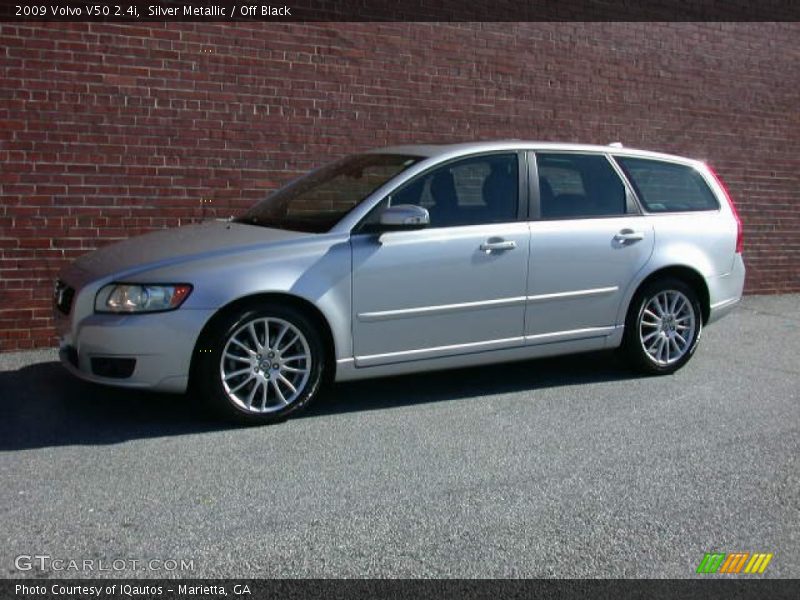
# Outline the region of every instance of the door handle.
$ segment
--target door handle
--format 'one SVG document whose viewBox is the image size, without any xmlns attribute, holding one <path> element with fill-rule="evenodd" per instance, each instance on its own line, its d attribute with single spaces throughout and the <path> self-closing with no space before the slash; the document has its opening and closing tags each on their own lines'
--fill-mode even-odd
<svg viewBox="0 0 800 600">
<path fill-rule="evenodd" d="M 515 249 L 517 246 L 516 242 L 512 240 L 506 241 L 505 240 L 489 241 L 488 240 L 480 245 L 480 250 L 488 254 L 494 251 L 502 251 Z"/>
<path fill-rule="evenodd" d="M 629 243 L 640 241 L 644 239 L 644 233 L 635 231 L 631 229 L 623 229 L 618 233 L 614 236 L 614 240 L 624 244 Z"/>
</svg>

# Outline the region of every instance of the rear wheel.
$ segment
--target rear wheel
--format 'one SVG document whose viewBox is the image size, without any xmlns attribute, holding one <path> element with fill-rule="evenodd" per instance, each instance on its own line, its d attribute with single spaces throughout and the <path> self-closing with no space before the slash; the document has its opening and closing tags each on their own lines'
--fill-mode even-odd
<svg viewBox="0 0 800 600">
<path fill-rule="evenodd" d="M 266 306 L 246 308 L 223 317 L 210 332 L 201 345 L 196 376 L 202 392 L 213 408 L 236 421 L 255 424 L 276 422 L 298 413 L 317 395 L 321 385 L 324 367 L 324 347 L 311 320 L 296 308 L 271 304 Z"/>
<path fill-rule="evenodd" d="M 689 285 L 678 279 L 664 279 L 652 282 L 639 291 L 632 302 L 626 320 L 623 349 L 633 366 L 641 371 L 652 374 L 668 374 L 676 371 L 689 361 L 697 346 L 702 328 L 702 313 L 697 295 Z"/>
</svg>

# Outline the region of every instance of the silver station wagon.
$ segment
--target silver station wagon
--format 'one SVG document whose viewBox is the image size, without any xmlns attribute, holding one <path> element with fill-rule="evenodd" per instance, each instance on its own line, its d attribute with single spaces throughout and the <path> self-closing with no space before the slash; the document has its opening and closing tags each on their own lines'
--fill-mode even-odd
<svg viewBox="0 0 800 600">
<path fill-rule="evenodd" d="M 155 232 L 106 247 L 82 257 L 61 273 L 55 289 L 55 310 L 62 363 L 76 376 L 99 383 L 182 393 L 190 388 L 227 416 L 246 422 L 270 422 L 293 415 L 318 395 L 323 383 L 605 349 L 620 348 L 636 369 L 649 374 L 670 374 L 687 363 L 697 347 L 702 328 L 727 312 L 740 300 L 744 281 L 741 222 L 723 184 L 705 163 L 680 157 L 612 146 L 596 146 L 509 141 L 452 145 L 398 146 L 345 157 L 292 182 L 237 218 Z"/>
</svg>

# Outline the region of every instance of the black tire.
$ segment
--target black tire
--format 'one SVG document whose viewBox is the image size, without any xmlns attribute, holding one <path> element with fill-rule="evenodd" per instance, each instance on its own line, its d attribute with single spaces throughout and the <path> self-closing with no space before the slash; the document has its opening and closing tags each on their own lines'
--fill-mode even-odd
<svg viewBox="0 0 800 600">
<path fill-rule="evenodd" d="M 655 375 L 664 375 L 673 373 L 685 365 L 691 358 L 697 347 L 702 330 L 702 312 L 700 302 L 694 289 L 682 280 L 674 278 L 664 278 L 648 283 L 636 293 L 629 307 L 626 319 L 623 339 L 622 350 L 630 365 L 639 372 Z M 678 292 L 686 298 L 694 318 L 694 327 L 686 348 L 681 356 L 669 364 L 661 364 L 646 350 L 641 327 L 645 309 L 652 299 L 667 292 Z M 656 332 L 656 328 L 646 329 L 651 326 L 645 325 L 645 330 L 649 333 Z"/>
<path fill-rule="evenodd" d="M 301 311 L 291 306 L 269 303 L 243 307 L 221 316 L 198 344 L 192 378 L 193 389 L 201 394 L 211 409 L 225 418 L 238 423 L 256 425 L 280 422 L 301 412 L 318 395 L 325 377 L 326 365 L 325 347 L 314 321 Z M 276 372 L 259 366 L 259 371 L 246 373 L 233 380 L 229 390 L 250 376 L 252 383 L 245 383 L 243 394 L 256 385 L 267 387 L 274 397 L 269 402 L 270 411 L 266 412 L 256 412 L 257 406 L 249 410 L 231 397 L 223 382 L 223 367 L 222 356 L 232 336 L 254 321 L 256 322 L 257 335 L 263 343 L 264 331 L 270 330 L 269 336 L 277 338 L 275 331 L 277 325 L 279 333 L 282 323 L 288 323 L 304 336 L 310 356 L 310 368 L 302 387 L 297 389 L 298 396 L 283 406 L 275 390 L 276 385 L 286 393 L 286 387 L 269 377 Z M 262 364 L 261 359 L 253 359 L 249 365 L 246 361 L 252 355 L 243 350 L 237 351 L 243 355 L 233 364 L 226 358 L 226 367 L 241 362 L 244 369 L 253 369 L 252 363 Z M 281 359 L 269 359 L 265 352 L 263 362 Z M 256 352 L 256 346 L 252 342 L 250 352 Z M 271 319 L 266 327 L 261 319 Z M 255 392 L 260 395 L 263 391 L 260 386 Z M 299 341 L 296 348 L 304 349 Z"/>
</svg>

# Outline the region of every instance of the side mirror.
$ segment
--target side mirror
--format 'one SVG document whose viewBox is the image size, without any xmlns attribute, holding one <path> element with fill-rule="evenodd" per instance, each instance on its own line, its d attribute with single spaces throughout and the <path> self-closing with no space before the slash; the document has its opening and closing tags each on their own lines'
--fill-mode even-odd
<svg viewBox="0 0 800 600">
<path fill-rule="evenodd" d="M 386 231 L 413 230 L 425 228 L 430 224 L 430 217 L 427 209 L 416 205 L 404 204 L 387 207 L 381 214 L 379 222 L 381 230 Z"/>
</svg>

